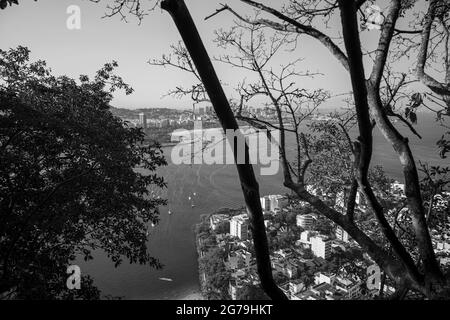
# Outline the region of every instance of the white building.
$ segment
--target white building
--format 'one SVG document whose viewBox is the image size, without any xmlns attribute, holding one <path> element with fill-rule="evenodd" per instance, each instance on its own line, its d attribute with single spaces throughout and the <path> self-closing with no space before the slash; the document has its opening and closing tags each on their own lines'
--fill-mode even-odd
<svg viewBox="0 0 450 320">
<path fill-rule="evenodd" d="M 147 117 L 145 113 L 139 113 L 139 125 L 143 128 L 147 128 Z"/>
<path fill-rule="evenodd" d="M 260 198 L 261 204 L 262 209 L 265 211 L 271 210 L 270 209 L 270 200 L 269 196 L 265 196 Z"/>
<path fill-rule="evenodd" d="M 230 221 L 230 235 L 237 237 L 242 240 L 247 240 L 248 238 L 248 217 L 246 213 L 235 216 L 233 216 Z"/>
<path fill-rule="evenodd" d="M 215 214 L 210 217 L 210 225 L 211 229 L 215 231 L 220 223 L 228 220 L 229 218 L 229 216 L 225 214 Z"/>
<path fill-rule="evenodd" d="M 288 262 L 285 266 L 283 272 L 284 270 L 285 275 L 290 279 L 291 279 L 297 276 L 298 274 L 298 270 L 297 266 L 293 263 Z"/>
<path fill-rule="evenodd" d="M 347 232 L 339 226 L 338 226 L 335 231 L 336 238 L 341 241 L 345 242 L 349 242 L 349 236 Z"/>
<path fill-rule="evenodd" d="M 316 186 L 311 185 L 307 185 L 306 188 L 306 190 L 310 193 L 315 196 L 319 196 L 321 192 L 320 192 L 319 188 L 314 187 Z"/>
<path fill-rule="evenodd" d="M 288 205 L 289 203 L 288 199 L 285 197 L 281 195 L 271 195 L 269 196 L 270 202 L 270 211 L 274 212 L 282 209 Z"/>
<path fill-rule="evenodd" d="M 362 289 L 361 286 L 361 282 L 359 281 L 355 281 L 347 278 L 337 277 L 334 282 L 335 287 L 339 290 L 344 292 L 349 299 L 357 299 L 361 294 Z"/>
<path fill-rule="evenodd" d="M 400 196 L 403 197 L 405 196 L 405 185 L 397 181 L 395 181 L 395 182 L 391 184 L 391 191 L 392 193 Z"/>
<path fill-rule="evenodd" d="M 331 253 L 331 243 L 329 239 L 325 236 L 321 235 L 317 235 L 312 237 L 311 238 L 311 249 L 314 255 L 318 257 L 320 257 L 324 259 L 328 259 Z"/>
<path fill-rule="evenodd" d="M 311 244 L 311 240 L 310 239 L 315 233 L 308 230 L 301 232 L 300 237 L 300 243 L 305 244 Z"/>
<path fill-rule="evenodd" d="M 310 229 L 313 225 L 314 221 L 314 217 L 311 214 L 301 215 L 300 214 L 296 216 L 296 222 L 297 226 L 301 227 L 304 229 Z"/>
<path fill-rule="evenodd" d="M 228 292 L 231 298 L 231 300 L 237 300 L 237 298 L 243 288 L 243 283 L 242 283 L 238 281 L 230 281 L 229 284 Z"/>
<path fill-rule="evenodd" d="M 301 280 L 295 280 L 289 282 L 289 291 L 291 295 L 291 296 L 296 294 L 306 289 L 305 285 L 304 284 Z"/>
<path fill-rule="evenodd" d="M 341 191 L 336 194 L 336 197 L 335 206 L 341 208 L 346 208 L 347 206 L 348 199 L 350 190 L 346 189 L 343 191 Z M 364 196 L 358 191 L 356 194 L 355 200 L 355 204 L 358 206 L 363 206 L 364 204 Z"/>
<path fill-rule="evenodd" d="M 327 283 L 333 285 L 336 277 L 334 274 L 319 272 L 321 273 L 315 274 L 314 281 L 315 284 Z"/>
<path fill-rule="evenodd" d="M 443 241 L 439 241 L 435 243 L 435 249 L 439 250 L 440 251 L 446 252 L 450 252 L 450 243 Z"/>
</svg>

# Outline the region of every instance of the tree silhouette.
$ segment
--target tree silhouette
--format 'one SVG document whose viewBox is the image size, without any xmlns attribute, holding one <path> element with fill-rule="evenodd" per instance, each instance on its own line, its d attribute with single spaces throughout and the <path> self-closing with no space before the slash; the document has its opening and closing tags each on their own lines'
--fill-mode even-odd
<svg viewBox="0 0 450 320">
<path fill-rule="evenodd" d="M 103 249 L 116 266 L 125 258 L 132 263 L 148 264 L 153 267 L 160 267 L 160 263 L 147 252 L 147 224 L 158 221 L 158 206 L 166 204 L 165 200 L 151 198 L 150 188 L 164 188 L 165 184 L 163 178 L 156 175 L 155 170 L 166 163 L 159 146 L 146 146 L 142 144 L 144 135 L 141 129 L 130 127 L 108 110 L 113 90 L 122 89 L 129 93 L 133 90 L 113 73 L 116 63 L 106 64 L 91 81 L 87 76 L 81 76 L 79 82 L 64 76 L 54 77 L 43 61 L 29 62 L 29 50 L 23 46 L 7 51 L 0 50 L 0 258 L 0 293 L 11 297 L 41 299 L 72 297 L 76 296 L 66 288 L 66 267 L 80 256 L 87 260 L 92 259 L 91 250 Z M 82 283 L 82 290 L 77 294 L 87 298 L 96 298 L 98 294 L 90 279 L 86 276 Z M 143 168 L 147 173 L 135 169 Z"/>
</svg>

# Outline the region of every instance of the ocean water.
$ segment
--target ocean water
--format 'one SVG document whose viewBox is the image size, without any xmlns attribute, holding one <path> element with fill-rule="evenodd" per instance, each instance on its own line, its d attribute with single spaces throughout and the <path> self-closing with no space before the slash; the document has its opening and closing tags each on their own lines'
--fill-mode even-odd
<svg viewBox="0 0 450 320">
<path fill-rule="evenodd" d="M 244 202 L 235 166 L 230 164 L 216 165 L 175 165 L 171 163 L 158 172 L 166 178 L 168 185 L 165 195 L 168 199 L 168 206 L 161 209 L 161 219 L 159 224 L 152 229 L 148 242 L 149 252 L 165 266 L 161 271 L 145 266 L 124 263 L 116 268 L 102 252 L 96 252 L 92 261 L 86 262 L 78 262 L 83 272 L 91 275 L 103 293 L 128 299 L 178 299 L 198 290 L 197 258 L 194 241 L 193 226 L 202 214 L 208 214 L 222 207 L 242 207 Z M 409 134 L 411 146 L 417 160 L 427 161 L 431 164 L 449 164 L 447 159 L 439 159 L 436 144 L 444 130 L 436 124 L 432 116 L 422 115 L 416 128 L 424 136 L 421 140 Z M 397 157 L 392 148 L 377 129 L 374 129 L 374 154 L 372 164 L 381 164 L 389 176 L 402 181 L 401 167 Z M 261 195 L 288 192 L 282 185 L 281 169 L 276 175 L 261 177 L 259 167 L 255 167 Z M 170 162 L 171 148 L 165 148 L 164 152 Z M 402 125 L 398 124 L 402 132 L 409 132 Z M 160 280 L 167 277 L 173 281 Z M 168 214 L 169 209 L 173 214 Z"/>
</svg>

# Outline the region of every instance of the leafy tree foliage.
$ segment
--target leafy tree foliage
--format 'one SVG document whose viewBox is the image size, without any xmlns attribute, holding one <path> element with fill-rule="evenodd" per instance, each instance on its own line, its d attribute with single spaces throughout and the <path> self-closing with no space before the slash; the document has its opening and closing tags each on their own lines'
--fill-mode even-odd
<svg viewBox="0 0 450 320">
<path fill-rule="evenodd" d="M 18 0 L 0 0 L 0 9 L 4 9 L 9 5 L 16 4 L 16 5 L 18 4 Z"/>
<path fill-rule="evenodd" d="M 224 262 L 225 255 L 225 251 L 221 249 L 216 247 L 208 251 L 199 261 L 199 267 L 200 273 L 206 274 L 206 280 L 203 284 L 204 288 L 203 292 L 206 292 L 206 297 L 210 300 L 223 299 L 228 299 L 228 287 L 230 276 L 229 272 L 226 270 Z"/>
<path fill-rule="evenodd" d="M 165 181 L 154 172 L 166 163 L 159 145 L 147 146 L 142 144 L 144 135 L 141 129 L 128 127 L 122 120 L 113 116 L 109 110 L 113 90 L 123 89 L 130 94 L 133 90 L 112 72 L 118 63 L 108 63 L 91 79 L 82 75 L 78 81 L 65 76 L 53 76 L 44 61 L 29 62 L 29 49 L 22 47 L 18 48 L 0 52 L 0 292 L 19 298 L 35 298 L 40 299 L 76 297 L 66 289 L 66 267 L 81 255 L 86 260 L 92 259 L 91 250 L 104 250 L 117 267 L 124 258 L 133 263 L 147 264 L 153 267 L 161 267 L 159 263 L 147 250 L 147 224 L 158 222 L 158 207 L 165 204 L 165 200 L 151 198 L 150 189 L 165 187 Z M 90 278 L 84 277 L 78 297 L 97 298 L 99 294 Z"/>
</svg>

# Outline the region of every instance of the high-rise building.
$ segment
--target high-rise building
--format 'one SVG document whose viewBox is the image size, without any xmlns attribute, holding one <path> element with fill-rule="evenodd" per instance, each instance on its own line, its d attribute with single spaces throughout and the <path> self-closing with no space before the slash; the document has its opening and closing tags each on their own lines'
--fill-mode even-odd
<svg viewBox="0 0 450 320">
<path fill-rule="evenodd" d="M 341 191 L 336 194 L 336 198 L 335 205 L 340 208 L 346 208 L 347 206 L 350 190 L 346 189 L 343 191 Z M 356 205 L 365 205 L 364 197 L 362 196 L 360 192 L 356 193 L 355 201 Z"/>
<path fill-rule="evenodd" d="M 296 216 L 296 222 L 297 226 L 301 227 L 304 229 L 311 229 L 313 225 L 314 221 L 314 217 L 310 214 L 306 214 L 300 215 L 300 214 Z"/>
<path fill-rule="evenodd" d="M 324 259 L 328 259 L 330 257 L 331 251 L 331 243 L 329 239 L 325 236 L 321 235 L 316 235 L 318 236 L 311 237 L 311 250 L 315 256 L 320 257 Z"/>
<path fill-rule="evenodd" d="M 299 241 L 303 244 L 311 244 L 311 237 L 315 235 L 316 233 L 309 230 L 307 230 L 302 232 L 301 232 Z"/>
<path fill-rule="evenodd" d="M 270 210 L 270 204 L 271 206 L 270 202 L 271 204 L 270 198 L 269 196 L 265 196 L 260 198 L 261 204 L 263 210 L 266 211 Z"/>
<path fill-rule="evenodd" d="M 145 129 L 147 128 L 147 117 L 145 113 L 139 113 L 139 125 Z"/>
<path fill-rule="evenodd" d="M 346 242 L 350 241 L 349 240 L 349 236 L 347 232 L 342 228 L 339 226 L 338 226 L 335 231 L 336 238 L 341 241 Z"/>
<path fill-rule="evenodd" d="M 215 214 L 210 217 L 210 228 L 215 231 L 220 224 L 228 220 L 229 218 L 229 216 L 225 214 Z"/>
<path fill-rule="evenodd" d="M 285 197 L 281 195 L 271 195 L 270 197 L 269 195 L 270 201 L 270 210 L 273 212 L 277 211 L 275 210 L 280 210 L 287 206 L 288 204 L 288 199 Z"/>
<path fill-rule="evenodd" d="M 246 213 L 232 217 L 230 221 L 230 235 L 233 236 L 237 237 L 242 240 L 247 240 L 248 238 L 248 217 Z"/>
<path fill-rule="evenodd" d="M 336 275 L 332 273 L 319 272 L 314 275 L 314 282 L 317 286 L 317 284 L 326 283 L 333 285 L 336 277 Z"/>
</svg>

